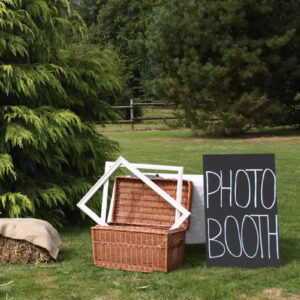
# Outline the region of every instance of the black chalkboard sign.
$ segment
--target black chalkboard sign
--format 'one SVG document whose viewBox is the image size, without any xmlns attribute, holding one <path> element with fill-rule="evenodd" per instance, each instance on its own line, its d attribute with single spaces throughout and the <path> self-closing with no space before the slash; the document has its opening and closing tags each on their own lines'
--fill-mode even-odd
<svg viewBox="0 0 300 300">
<path fill-rule="evenodd" d="M 272 267 L 280 267 L 280 261 L 278 223 L 276 189 L 275 159 L 273 154 L 257 154 L 253 155 L 203 155 L 206 229 L 207 267 L 219 266 L 223 267 L 228 266 L 249 268 Z"/>
</svg>

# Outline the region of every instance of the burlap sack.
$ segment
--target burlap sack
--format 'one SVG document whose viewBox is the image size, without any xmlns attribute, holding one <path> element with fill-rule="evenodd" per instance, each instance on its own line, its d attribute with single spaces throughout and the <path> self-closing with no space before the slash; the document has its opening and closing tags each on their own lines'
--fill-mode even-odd
<svg viewBox="0 0 300 300">
<path fill-rule="evenodd" d="M 49 223 L 45 221 L 37 219 L 29 218 L 0 218 L 0 235 L 13 239 L 24 240 L 48 250 L 50 255 L 55 259 L 56 259 L 59 251 L 58 247 L 62 242 L 56 229 Z"/>
</svg>

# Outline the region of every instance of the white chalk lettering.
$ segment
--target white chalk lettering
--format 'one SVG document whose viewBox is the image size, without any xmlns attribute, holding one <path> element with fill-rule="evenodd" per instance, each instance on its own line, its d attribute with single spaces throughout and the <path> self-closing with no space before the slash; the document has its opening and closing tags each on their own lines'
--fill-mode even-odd
<svg viewBox="0 0 300 300">
<path fill-rule="evenodd" d="M 264 170 L 262 169 L 246 169 L 247 172 L 254 172 L 254 207 L 257 208 L 257 188 L 258 190 L 257 185 L 257 172 L 260 172 Z"/>
<path fill-rule="evenodd" d="M 235 177 L 235 186 L 234 195 L 235 203 L 238 207 L 242 208 L 246 208 L 248 207 L 251 200 L 251 186 L 249 177 L 246 171 L 241 169 L 237 171 Z M 238 203 L 237 198 L 238 177 L 239 173 L 241 173 L 245 175 L 247 179 L 248 185 L 248 200 L 246 204 L 244 206 Z"/>
<path fill-rule="evenodd" d="M 262 176 L 261 193 L 261 200 L 262 206 L 266 209 L 270 209 L 275 205 L 276 201 L 276 177 L 274 173 L 271 169 L 265 169 Z M 268 172 L 272 175 L 273 179 L 273 199 L 272 204 L 268 207 L 265 205 L 264 200 L 264 192 L 263 194 L 264 184 L 265 176 L 267 173 Z"/>
<path fill-rule="evenodd" d="M 217 173 L 209 171 L 206 171 L 206 175 L 205 173 L 206 179 L 206 205 L 208 209 L 209 207 L 209 195 L 215 194 L 216 193 L 220 190 L 221 184 L 220 176 Z M 219 179 L 219 185 L 216 190 L 212 191 L 209 191 L 209 174 L 211 174 L 217 176 Z"/>
<path fill-rule="evenodd" d="M 250 216 L 252 215 L 245 215 L 243 218 L 241 228 L 241 236 L 240 240 L 242 245 L 244 254 L 249 258 L 254 258 L 257 254 L 259 247 L 259 234 L 257 226 L 255 220 Z M 244 228 L 245 222 L 247 218 L 251 220 L 256 232 L 256 250 L 254 254 L 252 256 L 248 254 L 245 248 L 244 243 Z"/>
<path fill-rule="evenodd" d="M 221 225 L 217 220 L 212 218 L 208 218 L 207 221 L 208 239 L 208 250 L 209 258 L 215 258 L 222 257 L 225 253 L 225 247 L 222 242 L 216 239 L 222 234 L 222 229 Z M 210 245 L 212 241 L 219 244 L 222 248 L 222 253 L 221 253 L 217 255 L 212 255 L 211 252 L 211 247 Z M 210 236 L 210 223 L 211 221 L 216 222 L 214 223 L 218 224 L 219 230 L 219 232 L 213 237 Z"/>
<path fill-rule="evenodd" d="M 239 226 L 238 222 L 236 218 L 232 216 L 227 216 L 224 222 L 224 237 L 226 248 L 230 254 L 234 257 L 241 257 L 243 249 L 241 245 L 241 238 Z M 228 231 L 227 228 L 227 224 L 229 219 L 231 219 L 235 222 L 236 226 L 237 234 L 237 238 L 239 242 L 240 247 L 239 248 L 239 254 L 234 254 L 230 249 L 228 245 L 227 236 Z"/>
<path fill-rule="evenodd" d="M 270 253 L 271 245 L 270 246 L 271 241 L 270 240 L 271 236 L 275 236 L 276 242 L 276 257 L 279 258 L 279 241 L 278 224 L 278 217 L 276 213 L 275 218 L 275 232 L 270 232 L 269 215 L 268 218 L 267 226 L 268 234 L 268 256 L 269 260 L 271 257 Z"/>
<path fill-rule="evenodd" d="M 278 222 L 278 218 L 276 214 L 274 223 L 275 229 L 271 233 L 270 228 L 270 222 L 269 215 L 265 214 L 249 214 L 244 216 L 240 223 L 236 217 L 231 215 L 227 216 L 222 224 L 217 220 L 213 218 L 207 218 L 208 246 L 208 252 L 209 258 L 220 258 L 227 254 L 231 255 L 233 257 L 238 258 L 242 256 L 245 256 L 250 259 L 254 259 L 258 256 L 263 259 L 266 258 L 270 259 L 274 258 L 274 254 L 271 253 L 271 238 L 275 238 L 276 248 L 276 258 L 279 259 L 279 245 Z M 268 239 L 265 241 L 267 254 L 265 257 L 264 253 L 262 232 L 267 232 Z M 212 254 L 212 243 L 216 243 L 221 250 L 216 254 Z M 229 245 L 231 240 L 238 241 L 238 248 L 233 251 L 233 247 Z M 233 228 L 237 231 L 233 238 L 232 236 Z M 211 237 L 212 228 L 217 232 Z M 253 242 L 249 243 L 249 239 Z M 214 251 L 217 247 L 213 247 Z"/>
<path fill-rule="evenodd" d="M 223 173 L 224 172 L 220 171 L 220 190 L 221 188 L 220 199 L 221 207 L 223 207 L 223 191 L 225 190 L 229 190 L 229 206 L 232 207 L 232 170 L 230 170 L 229 173 L 229 186 L 227 186 L 227 187 L 223 185 Z"/>
<path fill-rule="evenodd" d="M 211 199 L 214 199 L 219 207 L 237 207 L 246 209 L 250 207 L 258 208 L 260 203 L 264 209 L 272 209 L 276 203 L 276 176 L 271 169 L 265 168 L 267 169 L 238 169 L 235 173 L 229 169 L 227 174 L 221 170 L 218 172 L 206 171 L 206 205 L 208 210 L 211 206 Z M 264 183 L 266 179 L 273 181 L 272 186 L 273 184 L 271 195 L 267 197 L 266 187 L 268 184 Z M 229 178 L 229 185 L 224 185 L 224 178 Z M 216 197 L 211 198 L 212 194 Z M 225 198 L 225 192 L 227 193 Z"/>
<path fill-rule="evenodd" d="M 268 215 L 252 215 L 252 217 L 258 217 L 258 224 L 259 232 L 260 248 L 261 258 L 264 258 L 263 247 L 262 237 L 261 226 L 262 226 L 261 219 L 262 217 L 266 217 Z"/>
</svg>

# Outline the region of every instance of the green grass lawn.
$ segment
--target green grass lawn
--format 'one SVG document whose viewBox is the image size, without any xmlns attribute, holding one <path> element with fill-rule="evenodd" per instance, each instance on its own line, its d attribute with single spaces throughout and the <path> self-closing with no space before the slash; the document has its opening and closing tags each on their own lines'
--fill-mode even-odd
<svg viewBox="0 0 300 300">
<path fill-rule="evenodd" d="M 188 130 L 120 133 L 106 133 L 110 138 L 120 143 L 120 154 L 131 162 L 185 166 L 185 173 L 202 173 L 202 154 L 249 153 L 275 153 L 278 191 L 278 208 L 282 266 L 278 269 L 268 268 L 253 270 L 234 268 L 207 268 L 204 245 L 188 245 L 186 249 L 184 266 L 166 274 L 158 272 L 147 274 L 117 270 L 104 269 L 93 266 L 90 230 L 89 226 L 71 227 L 59 230 L 63 241 L 57 263 L 45 265 L 0 265 L 0 299 L 7 299 L 194 299 L 300 299 L 300 134 L 295 131 L 271 131 L 263 136 L 254 133 L 242 138 L 228 139 L 211 139 L 192 136 Z"/>
</svg>

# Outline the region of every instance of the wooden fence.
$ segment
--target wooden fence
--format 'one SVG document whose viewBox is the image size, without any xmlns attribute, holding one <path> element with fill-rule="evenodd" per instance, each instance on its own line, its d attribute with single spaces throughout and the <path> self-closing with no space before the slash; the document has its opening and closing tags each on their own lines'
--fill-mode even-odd
<svg viewBox="0 0 300 300">
<path fill-rule="evenodd" d="M 118 123 L 130 123 L 131 125 L 131 130 L 134 131 L 134 123 L 138 121 L 147 120 L 164 120 L 177 119 L 177 117 L 173 116 L 150 117 L 135 117 L 134 114 L 134 107 L 137 106 L 151 107 L 160 106 L 165 106 L 165 103 L 156 101 L 144 102 L 136 102 L 135 103 L 133 99 L 130 99 L 130 105 L 124 106 L 113 106 L 110 108 L 117 109 L 130 109 L 130 119 L 128 120 L 120 120 L 115 122 Z"/>
</svg>

